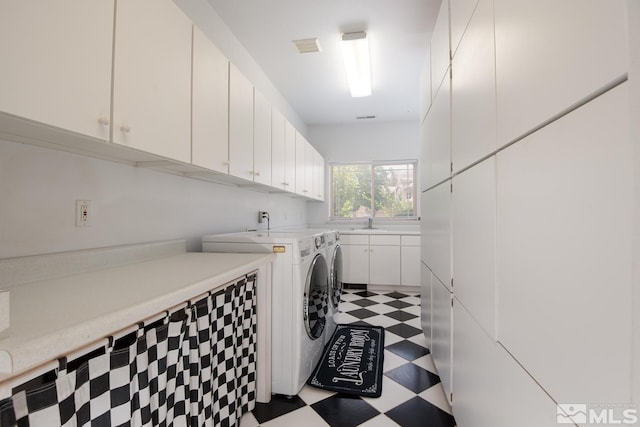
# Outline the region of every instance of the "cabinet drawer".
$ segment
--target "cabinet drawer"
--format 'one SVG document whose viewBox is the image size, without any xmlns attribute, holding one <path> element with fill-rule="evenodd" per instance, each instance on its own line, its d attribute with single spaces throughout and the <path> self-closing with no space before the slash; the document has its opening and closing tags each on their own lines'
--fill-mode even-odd
<svg viewBox="0 0 640 427">
<path fill-rule="evenodd" d="M 421 242 L 420 241 L 420 236 L 418 235 L 404 235 L 402 236 L 401 237 L 401 244 L 404 246 L 420 246 Z"/>
<path fill-rule="evenodd" d="M 342 244 L 369 245 L 369 235 L 355 234 L 340 234 L 340 241 Z"/>
<path fill-rule="evenodd" d="M 400 245 L 400 235 L 370 235 L 370 245 Z"/>
</svg>

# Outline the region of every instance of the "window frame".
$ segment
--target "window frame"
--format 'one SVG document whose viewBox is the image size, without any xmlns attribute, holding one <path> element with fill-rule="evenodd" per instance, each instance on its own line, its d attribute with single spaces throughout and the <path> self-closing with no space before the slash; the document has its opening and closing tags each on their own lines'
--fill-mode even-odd
<svg viewBox="0 0 640 427">
<path fill-rule="evenodd" d="M 403 221 L 417 221 L 420 219 L 418 211 L 418 195 L 417 191 L 418 181 L 418 159 L 410 159 L 406 160 L 384 160 L 368 161 L 346 162 L 329 162 L 329 186 L 328 221 L 360 222 L 368 217 L 342 217 L 333 215 L 335 206 L 334 193 L 334 166 L 356 166 L 369 165 L 371 172 L 372 195 L 371 198 L 371 211 L 375 213 L 375 201 L 373 187 L 376 166 L 388 166 L 413 164 L 413 174 L 412 197 L 414 215 L 410 216 L 396 217 L 378 217 L 372 216 L 373 220 L 380 221 L 398 222 Z"/>
</svg>

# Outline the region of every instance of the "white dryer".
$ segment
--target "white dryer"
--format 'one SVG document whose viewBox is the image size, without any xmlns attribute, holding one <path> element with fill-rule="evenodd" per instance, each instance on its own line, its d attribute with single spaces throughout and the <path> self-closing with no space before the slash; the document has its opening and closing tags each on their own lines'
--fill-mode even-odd
<svg viewBox="0 0 640 427">
<path fill-rule="evenodd" d="M 325 335 L 325 342 L 329 341 L 337 325 L 337 319 L 343 286 L 342 277 L 342 251 L 340 245 L 340 236 L 338 230 L 328 230 L 325 234 L 327 259 L 327 263 L 329 268 L 329 310 L 327 318 L 327 331 Z"/>
<path fill-rule="evenodd" d="M 318 363 L 324 347 L 329 300 L 329 276 L 323 235 L 306 231 L 294 232 L 250 232 L 203 236 L 203 252 L 265 252 L 277 254 L 272 269 L 272 343 L 272 393 L 282 394 L 292 396 L 298 393 Z"/>
</svg>

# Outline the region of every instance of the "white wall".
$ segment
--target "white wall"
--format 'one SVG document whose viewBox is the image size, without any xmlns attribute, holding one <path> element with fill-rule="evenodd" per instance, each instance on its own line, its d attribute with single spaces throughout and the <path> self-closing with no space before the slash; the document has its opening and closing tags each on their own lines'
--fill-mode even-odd
<svg viewBox="0 0 640 427">
<path fill-rule="evenodd" d="M 203 234 L 240 231 L 258 228 L 257 215 L 258 209 L 270 211 L 271 227 L 302 225 L 306 223 L 306 202 L 289 196 L 269 194 L 241 188 L 191 179 L 49 149 L 0 140 L 0 258 L 12 257 L 167 239 L 186 238 L 189 251 L 201 250 L 200 238 Z M 76 199 L 90 199 L 92 207 L 92 226 L 88 228 L 75 228 L 75 203 Z M 267 224 L 259 224 L 261 230 Z"/>
<path fill-rule="evenodd" d="M 327 171 L 326 175 L 326 193 L 325 202 L 308 202 L 308 224 L 323 224 L 327 222 L 328 217 L 330 190 L 330 183 L 329 162 L 349 162 L 387 160 L 406 160 L 419 159 L 420 148 L 419 141 L 419 121 L 403 121 L 398 122 L 328 125 L 308 126 L 309 140 L 326 160 Z"/>
</svg>

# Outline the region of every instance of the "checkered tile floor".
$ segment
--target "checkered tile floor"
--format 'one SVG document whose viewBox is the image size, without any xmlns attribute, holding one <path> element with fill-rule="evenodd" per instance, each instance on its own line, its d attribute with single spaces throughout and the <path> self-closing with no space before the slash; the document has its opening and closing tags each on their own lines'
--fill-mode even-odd
<svg viewBox="0 0 640 427">
<path fill-rule="evenodd" d="M 245 414 L 241 421 L 241 427 L 285 427 L 294 426 L 317 427 L 385 427 L 397 425 L 405 427 L 454 427 L 455 423 L 421 329 L 420 320 L 420 299 L 417 293 L 354 291 L 347 291 L 343 294 L 338 323 L 358 323 L 385 327 L 385 348 L 383 390 L 382 396 L 378 398 L 350 397 L 306 386 L 301 391 L 298 396 L 291 399 L 281 396 L 274 396 L 270 404 L 258 404 L 253 413 Z"/>
</svg>

